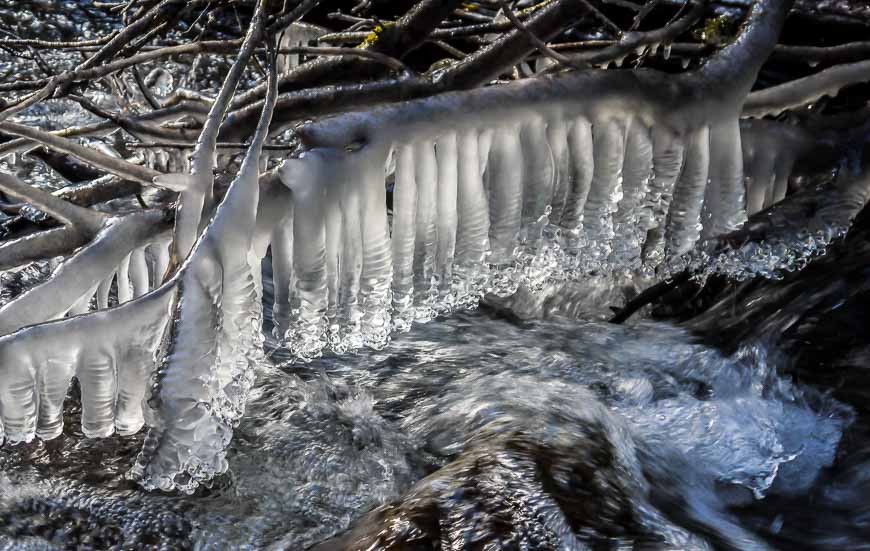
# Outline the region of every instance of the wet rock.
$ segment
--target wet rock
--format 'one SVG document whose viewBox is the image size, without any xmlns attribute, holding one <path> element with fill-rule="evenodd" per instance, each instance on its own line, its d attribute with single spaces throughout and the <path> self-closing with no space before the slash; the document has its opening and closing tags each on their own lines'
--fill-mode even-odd
<svg viewBox="0 0 870 551">
<path fill-rule="evenodd" d="M 642 542 L 653 547 L 662 540 L 639 524 L 635 509 L 637 487 L 626 475 L 617 455 L 604 430 L 591 424 L 563 447 L 537 441 L 521 431 L 492 436 L 481 441 L 450 464 L 421 481 L 399 500 L 375 509 L 344 534 L 314 547 L 313 551 L 341 551 L 370 550 L 389 551 L 493 550 L 606 548 L 620 541 Z"/>
</svg>

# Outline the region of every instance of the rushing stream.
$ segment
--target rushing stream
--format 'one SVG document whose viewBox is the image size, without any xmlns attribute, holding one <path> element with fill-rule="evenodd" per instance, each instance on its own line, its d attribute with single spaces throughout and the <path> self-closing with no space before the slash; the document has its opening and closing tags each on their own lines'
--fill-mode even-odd
<svg viewBox="0 0 870 551">
<path fill-rule="evenodd" d="M 646 322 L 631 326 L 569 320 L 517 322 L 486 309 L 423 325 L 395 339 L 386 349 L 286 366 L 262 365 L 253 399 L 231 446 L 228 473 L 192 497 L 170 497 L 144 492 L 123 478 L 139 444 L 139 438 L 82 439 L 75 419 L 68 419 L 66 434 L 54 441 L 4 448 L 0 454 L 0 541 L 9 549 L 43 549 L 48 540 L 63 547 L 153 544 L 170 548 L 266 548 L 303 549 L 354 525 L 369 544 L 385 526 L 394 549 L 409 549 L 413 540 L 469 542 L 491 542 L 501 549 L 560 549 L 621 548 L 631 542 L 645 549 L 765 548 L 762 539 L 735 509 L 806 494 L 834 459 L 839 442 L 854 416 L 851 409 L 815 389 L 796 384 L 778 371 L 788 361 L 761 343 L 747 342 L 730 358 L 671 325 Z M 775 519 L 761 531 L 803 530 Z"/>
</svg>

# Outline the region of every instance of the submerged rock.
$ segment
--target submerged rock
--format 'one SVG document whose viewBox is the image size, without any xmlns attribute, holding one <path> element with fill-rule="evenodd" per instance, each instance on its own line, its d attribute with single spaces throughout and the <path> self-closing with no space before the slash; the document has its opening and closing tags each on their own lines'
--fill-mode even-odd
<svg viewBox="0 0 870 551">
<path fill-rule="evenodd" d="M 383 550 L 388 551 L 467 549 L 576 549 L 632 541 L 653 544 L 663 540 L 639 524 L 635 508 L 639 490 L 601 426 L 590 425 L 544 443 L 519 430 L 482 438 L 453 462 L 419 482 L 399 500 L 376 509 L 365 516 L 348 532 L 314 547 L 315 551 Z M 556 425 L 554 432 L 567 432 Z"/>
</svg>

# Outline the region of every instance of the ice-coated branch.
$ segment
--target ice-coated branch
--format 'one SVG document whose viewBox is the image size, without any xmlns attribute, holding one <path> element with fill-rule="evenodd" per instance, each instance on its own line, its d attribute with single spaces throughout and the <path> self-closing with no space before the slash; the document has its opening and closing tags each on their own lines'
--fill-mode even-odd
<svg viewBox="0 0 870 551">
<path fill-rule="evenodd" d="M 213 208 L 214 168 L 216 164 L 216 149 L 219 130 L 238 84 L 260 38 L 265 18 L 262 2 L 258 2 L 257 6 L 237 57 L 225 79 L 219 92 L 213 103 L 201 132 L 191 160 L 191 171 L 183 185 L 173 181 L 173 186 L 181 192 L 180 204 L 177 210 L 173 254 L 177 262 L 184 258 L 190 251 L 196 238 L 202 229 L 203 221 L 207 221 Z"/>
<path fill-rule="evenodd" d="M 71 226 L 63 226 L 42 231 L 38 233 L 0 242 L 0 270 L 6 270 L 32 261 L 48 259 L 67 254 L 88 242 L 89 237 Z"/>
<path fill-rule="evenodd" d="M 87 311 L 91 298 L 95 296 L 98 286 L 106 280 L 110 284 L 117 271 L 118 301 L 123 302 L 148 290 L 148 273 L 144 272 L 144 283 L 138 284 L 131 295 L 125 298 L 124 291 L 129 285 L 129 270 L 126 266 L 131 256 L 144 255 L 144 247 L 153 244 L 157 247 L 151 252 L 157 257 L 157 248 L 166 246 L 166 233 L 168 226 L 163 212 L 153 210 L 112 217 L 103 217 L 103 222 L 94 234 L 93 240 L 61 263 L 46 281 L 30 289 L 0 308 L 0 335 L 10 333 L 26 326 L 62 317 L 80 302 L 82 311 Z M 135 265 L 135 276 L 140 277 L 142 272 L 141 265 Z M 152 288 L 159 285 L 160 281 L 152 281 Z"/>
<path fill-rule="evenodd" d="M 737 229 L 747 217 L 739 109 L 748 91 L 719 79 L 754 80 L 760 61 L 719 73 L 702 70 L 674 77 L 648 70 L 575 72 L 372 107 L 300 125 L 295 129 L 305 148 L 300 157 L 287 162 L 281 176 L 294 195 L 293 231 L 283 239 L 293 258 L 289 297 L 295 314 L 281 330 L 291 351 L 303 358 L 318 354 L 323 347 L 384 346 L 392 323 L 399 328 L 477 301 L 483 293 L 511 294 L 521 285 L 535 290 L 555 276 L 542 266 L 554 266 L 559 278 L 585 278 L 593 274 L 653 269 L 692 250 L 698 241 Z M 452 85 L 498 73 L 499 60 L 515 62 L 511 55 L 526 55 L 534 46 L 527 33 L 517 30 L 442 72 L 434 81 L 449 80 Z M 783 3 L 760 0 L 738 39 L 709 63 L 715 69 L 720 57 L 740 62 L 745 48 L 757 53 L 772 48 L 786 8 Z M 539 24 L 551 34 L 569 23 L 568 3 L 555 2 L 525 23 L 529 31 Z M 391 165 L 394 169 L 393 232 L 387 232 L 381 197 Z M 791 169 L 784 160 L 753 174 L 767 191 Z M 391 314 L 385 302 L 389 286 L 396 310 Z"/>
<path fill-rule="evenodd" d="M 870 60 L 834 66 L 809 76 L 751 93 L 744 104 L 743 115 L 747 117 L 762 117 L 768 115 L 777 115 L 787 110 L 811 104 L 823 96 L 836 96 L 841 89 L 852 84 L 870 81 Z"/>
<path fill-rule="evenodd" d="M 259 187 L 258 178 L 262 145 L 267 135 L 277 90 L 277 80 L 273 60 L 266 103 L 256 131 L 239 171 L 209 224 L 175 277 L 182 300 L 175 301 L 175 310 L 169 330 L 170 340 L 152 389 L 151 402 L 155 408 L 144 444 L 130 475 L 147 488 L 193 490 L 201 482 L 226 470 L 225 452 L 234 426 L 243 413 L 256 368 L 262 357 L 260 334 L 262 300 L 259 279 L 259 258 L 252 257 L 252 245 L 256 227 Z"/>
</svg>

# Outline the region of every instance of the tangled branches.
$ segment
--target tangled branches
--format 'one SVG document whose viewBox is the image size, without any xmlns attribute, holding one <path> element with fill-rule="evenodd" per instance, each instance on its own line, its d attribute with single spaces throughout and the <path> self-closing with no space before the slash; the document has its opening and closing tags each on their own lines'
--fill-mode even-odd
<svg viewBox="0 0 870 551">
<path fill-rule="evenodd" d="M 741 3 L 707 0 L 540 0 L 463 2 L 458 0 L 364 1 L 352 6 L 321 0 L 286 0 L 266 2 L 264 36 L 276 45 L 279 58 L 278 97 L 266 149 L 293 150 L 294 138 L 285 132 L 301 120 L 384 102 L 404 100 L 555 72 L 631 66 L 678 72 L 704 63 L 705 57 L 733 35 L 745 8 Z M 0 80 L 0 156 L 26 155 L 64 174 L 84 168 L 79 162 L 113 177 L 91 184 L 70 184 L 58 195 L 82 206 L 135 194 L 140 205 L 172 210 L 176 190 L 161 174 L 187 162 L 213 101 L 214 77 L 225 65 L 222 59 L 237 56 L 255 3 L 224 0 L 129 0 L 116 3 L 94 3 L 83 10 L 100 31 L 73 41 L 55 28 L 46 35 L 23 29 L 4 32 L 0 45 L 18 69 L 15 77 Z M 749 97 L 750 115 L 759 116 L 793 110 L 867 78 L 862 61 L 870 55 L 870 43 L 857 41 L 833 46 L 810 43 L 779 44 L 763 78 L 779 85 Z M 216 146 L 222 153 L 238 153 L 260 116 L 266 91 L 266 49 L 258 45 L 239 88 L 229 99 Z M 39 202 L 18 197 L 3 209 L 14 217 L 3 224 L 8 238 L 27 236 L 38 245 L 41 232 L 52 245 L 29 247 L 57 254 L 81 246 L 81 239 L 58 240 L 53 217 L 22 216 L 18 204 Z M 811 6 L 798 1 L 791 36 L 800 34 L 807 12 L 848 36 L 863 12 L 847 2 L 842 13 L 816 14 Z M 52 121 L 39 121 L 41 110 L 51 113 L 70 108 L 78 109 L 84 123 L 50 131 Z M 7 267 L 34 256 L 2 257 L 16 247 L 0 246 L 0 264 Z M 840 102 L 848 107 L 861 103 L 867 92 L 859 88 Z M 810 67 L 790 68 L 786 79 L 773 62 L 791 66 L 808 63 Z M 845 61 L 854 65 L 829 68 L 813 79 L 809 74 Z M 794 77 L 808 77 L 791 85 L 782 82 Z M 232 156 L 220 155 L 217 160 L 223 164 Z"/>
</svg>

